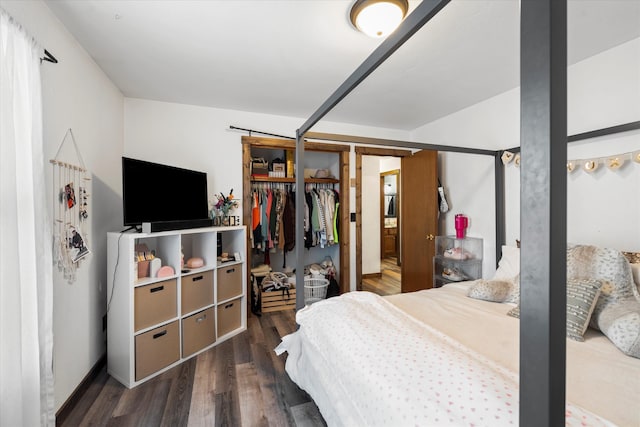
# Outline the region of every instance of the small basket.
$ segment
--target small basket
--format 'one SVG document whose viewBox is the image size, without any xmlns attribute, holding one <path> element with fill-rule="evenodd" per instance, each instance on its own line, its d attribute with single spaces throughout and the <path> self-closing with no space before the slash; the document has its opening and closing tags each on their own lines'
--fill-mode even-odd
<svg viewBox="0 0 640 427">
<path fill-rule="evenodd" d="M 304 277 L 304 287 L 305 305 L 309 305 L 316 302 L 326 298 L 326 292 L 330 281 L 322 277 Z"/>
</svg>

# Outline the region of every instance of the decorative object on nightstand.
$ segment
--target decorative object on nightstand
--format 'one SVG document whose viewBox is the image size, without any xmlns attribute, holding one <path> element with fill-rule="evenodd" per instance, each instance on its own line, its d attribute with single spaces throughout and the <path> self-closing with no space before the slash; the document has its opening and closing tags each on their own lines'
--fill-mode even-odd
<svg viewBox="0 0 640 427">
<path fill-rule="evenodd" d="M 433 287 L 440 287 L 448 283 L 480 279 L 482 275 L 483 241 L 481 238 L 468 237 L 460 238 L 452 235 L 450 236 L 437 236 L 435 244 L 435 255 L 433 259 Z"/>
<path fill-rule="evenodd" d="M 456 214 L 455 216 L 455 220 L 456 238 L 458 239 L 462 239 L 465 237 L 466 229 L 468 226 L 468 219 L 465 215 L 461 214 Z"/>
<path fill-rule="evenodd" d="M 210 212 L 210 217 L 213 221 L 213 226 L 225 226 L 236 225 L 236 221 L 231 221 L 230 216 L 230 212 L 239 206 L 238 201 L 234 199 L 233 189 L 231 189 L 228 196 L 224 196 L 223 193 L 216 194 L 213 202 L 213 206 Z"/>
</svg>

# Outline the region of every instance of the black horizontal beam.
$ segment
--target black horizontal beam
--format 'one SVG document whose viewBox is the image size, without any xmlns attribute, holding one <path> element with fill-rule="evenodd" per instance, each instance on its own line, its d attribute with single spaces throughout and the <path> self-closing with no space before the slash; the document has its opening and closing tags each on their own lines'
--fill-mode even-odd
<svg viewBox="0 0 640 427">
<path fill-rule="evenodd" d="M 640 130 L 640 121 L 636 121 L 627 123 L 595 130 L 573 135 L 567 137 L 567 143 L 570 143 L 583 140 L 604 136 L 625 132 L 636 130 Z M 515 147 L 502 151 L 507 151 L 511 152 L 516 153 L 520 152 L 520 147 Z"/>
<path fill-rule="evenodd" d="M 493 150 L 488 150 L 453 146 L 432 144 L 410 141 L 394 140 L 378 138 L 372 138 L 349 135 L 334 134 L 330 133 L 308 132 L 304 135 L 307 139 L 311 139 L 331 141 L 370 145 L 391 146 L 401 148 L 406 148 L 424 150 L 433 150 L 443 152 L 455 152 L 459 153 L 495 156 L 497 152 Z"/>
</svg>

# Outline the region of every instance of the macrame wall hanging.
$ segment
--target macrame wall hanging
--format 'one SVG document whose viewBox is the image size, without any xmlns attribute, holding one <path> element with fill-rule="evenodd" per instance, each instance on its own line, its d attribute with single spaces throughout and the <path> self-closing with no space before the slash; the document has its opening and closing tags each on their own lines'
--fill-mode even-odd
<svg viewBox="0 0 640 427">
<path fill-rule="evenodd" d="M 52 182 L 53 186 L 53 210 L 54 222 L 53 226 L 54 262 L 70 284 L 76 281 L 76 272 L 81 260 L 89 254 L 87 227 L 89 216 L 88 205 L 90 179 L 74 137 L 72 130 L 68 129 L 57 151 L 54 159 L 49 161 L 53 166 Z M 72 142 L 79 165 L 63 161 L 60 158 L 62 149 L 69 139 Z"/>
</svg>

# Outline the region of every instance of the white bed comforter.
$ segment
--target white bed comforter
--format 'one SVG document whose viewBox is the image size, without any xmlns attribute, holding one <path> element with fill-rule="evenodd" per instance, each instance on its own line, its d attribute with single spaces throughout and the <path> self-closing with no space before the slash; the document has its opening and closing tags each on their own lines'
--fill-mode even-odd
<svg viewBox="0 0 640 427">
<path fill-rule="evenodd" d="M 298 312 L 297 317 L 300 329 L 284 338 L 276 350 L 278 354 L 288 351 L 286 370 L 294 382 L 311 394 L 329 425 L 362 426 L 443 426 L 447 425 L 488 426 L 518 425 L 518 378 L 517 374 L 420 320 L 416 319 L 381 297 L 367 292 L 354 292 L 320 302 Z M 568 403 L 566 414 L 566 425 L 612 425 L 606 421 L 577 406 Z"/>
</svg>

